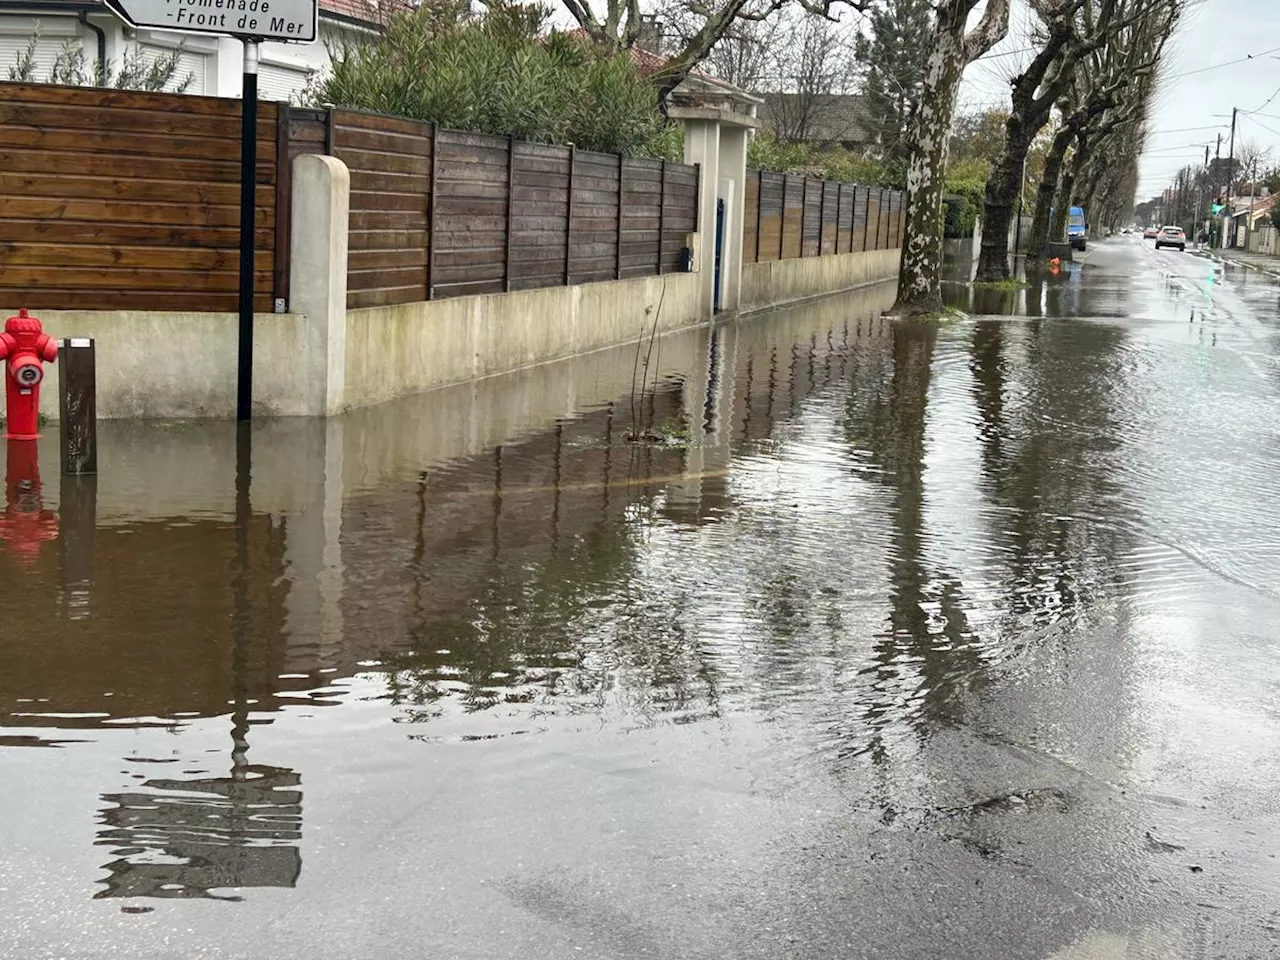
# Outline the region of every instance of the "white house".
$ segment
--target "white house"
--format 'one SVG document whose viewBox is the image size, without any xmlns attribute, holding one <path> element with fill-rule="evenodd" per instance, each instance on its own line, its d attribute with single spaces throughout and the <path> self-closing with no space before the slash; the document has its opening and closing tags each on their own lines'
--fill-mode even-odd
<svg viewBox="0 0 1280 960">
<path fill-rule="evenodd" d="M 234 39 L 132 29 L 97 0 L 0 0 L 0 80 L 4 80 L 38 27 L 40 39 L 36 54 L 37 75 L 43 79 L 67 40 L 82 47 L 90 65 L 101 60 L 118 67 L 125 53 L 136 46 L 146 59 L 180 48 L 180 74 L 193 77 L 186 93 L 237 98 L 241 94 L 242 44 Z M 380 30 L 379 0 L 320 0 L 319 40 L 313 44 L 288 44 L 269 42 L 262 44 L 258 97 L 263 100 L 289 100 L 302 89 L 311 74 L 329 64 L 329 45 L 370 36 Z"/>
</svg>

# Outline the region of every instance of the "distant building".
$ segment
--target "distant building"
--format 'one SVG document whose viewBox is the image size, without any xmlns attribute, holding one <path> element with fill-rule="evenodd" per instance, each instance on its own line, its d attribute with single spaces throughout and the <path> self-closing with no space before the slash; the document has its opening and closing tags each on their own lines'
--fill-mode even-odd
<svg viewBox="0 0 1280 960">
<path fill-rule="evenodd" d="M 763 128 L 781 140 L 809 143 L 815 146 L 839 146 L 855 150 L 862 150 L 874 145 L 874 137 L 867 128 L 865 99 L 861 95 L 843 94 L 816 94 L 764 92 L 759 94 L 763 102 L 759 115 Z"/>
<path fill-rule="evenodd" d="M 66 43 L 82 48 L 91 72 L 101 59 L 117 69 L 127 52 L 137 49 L 147 63 L 162 55 L 179 49 L 179 75 L 192 77 L 186 94 L 239 97 L 242 83 L 242 44 L 235 39 L 204 35 L 184 35 L 162 31 L 134 30 L 97 0 L 0 0 L 0 80 L 8 80 L 9 72 L 38 29 L 40 39 L 35 58 L 37 79 L 43 80 Z M 379 34 L 387 11 L 401 0 L 320 0 L 318 40 L 313 44 L 262 43 L 260 49 L 259 100 L 289 100 L 303 89 L 309 77 L 330 64 L 328 46 Z"/>
</svg>

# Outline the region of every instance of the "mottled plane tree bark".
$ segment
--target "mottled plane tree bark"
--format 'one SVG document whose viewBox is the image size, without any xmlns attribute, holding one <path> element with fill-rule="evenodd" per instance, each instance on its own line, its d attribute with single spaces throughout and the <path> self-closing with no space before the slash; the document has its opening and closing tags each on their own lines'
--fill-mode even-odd
<svg viewBox="0 0 1280 960">
<path fill-rule="evenodd" d="M 912 117 L 907 133 L 907 183 L 906 212 L 897 298 L 892 312 L 899 315 L 918 315 L 940 312 L 943 307 L 941 296 L 942 235 L 941 212 L 950 139 L 959 86 L 965 67 L 990 49 L 1008 33 L 1009 0 L 988 0 L 978 24 L 967 30 L 968 17 L 980 0 L 936 0 L 934 29 L 927 42 L 926 67 L 920 102 Z"/>
</svg>

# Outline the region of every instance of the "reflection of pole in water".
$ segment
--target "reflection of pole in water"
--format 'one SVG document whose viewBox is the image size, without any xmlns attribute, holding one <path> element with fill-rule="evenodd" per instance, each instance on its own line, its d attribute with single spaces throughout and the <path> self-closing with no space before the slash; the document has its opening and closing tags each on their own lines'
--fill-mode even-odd
<svg viewBox="0 0 1280 960">
<path fill-rule="evenodd" d="M 109 805 L 100 815 L 102 825 L 96 844 L 113 847 L 118 858 L 104 866 L 110 873 L 95 898 L 136 897 L 179 898 L 220 898 L 216 891 L 246 887 L 294 887 L 300 874 L 301 796 L 299 775 L 288 769 L 248 764 L 249 701 L 248 668 L 252 639 L 250 527 L 251 516 L 252 441 L 248 422 L 237 425 L 236 454 L 235 553 L 232 575 L 233 632 L 232 668 L 231 767 L 228 777 L 189 780 L 149 780 L 142 785 L 150 791 L 103 795 Z"/>
<path fill-rule="evenodd" d="M 83 620 L 89 617 L 94 568 L 97 479 L 95 475 L 74 476 L 63 474 L 61 481 L 59 505 L 60 589 L 60 605 L 64 616 L 70 620 Z"/>
<path fill-rule="evenodd" d="M 148 780 L 143 785 L 148 791 L 105 795 L 96 845 L 112 847 L 117 858 L 104 865 L 108 873 L 94 899 L 129 897 L 176 898 L 219 898 L 217 891 L 249 887 L 294 887 L 301 872 L 301 856 L 297 841 L 301 839 L 302 797 L 299 775 L 289 769 L 243 765 L 230 777 L 189 780 Z"/>
<path fill-rule="evenodd" d="M 250 422 L 242 421 L 237 424 L 235 524 L 235 569 L 233 575 L 233 662 L 232 666 L 234 706 L 233 721 L 233 778 L 238 768 L 246 767 L 248 716 L 247 663 L 252 625 L 249 592 L 250 567 L 249 548 L 249 530 L 251 519 L 252 441 Z"/>
</svg>

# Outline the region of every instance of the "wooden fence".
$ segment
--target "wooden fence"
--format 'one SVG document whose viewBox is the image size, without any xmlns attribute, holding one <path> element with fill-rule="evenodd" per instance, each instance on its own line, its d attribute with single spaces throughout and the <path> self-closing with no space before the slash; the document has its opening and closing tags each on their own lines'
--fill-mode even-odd
<svg viewBox="0 0 1280 960">
<path fill-rule="evenodd" d="M 905 218 L 904 195 L 898 191 L 761 171 L 748 171 L 746 182 L 743 263 L 749 263 L 896 248 L 901 244 Z"/>
<path fill-rule="evenodd" d="M 289 298 L 290 162 L 300 154 L 327 153 L 345 161 L 351 175 L 348 307 L 358 307 L 649 275 L 677 270 L 687 235 L 697 229 L 698 168 L 664 161 L 635 159 L 445 130 L 418 121 L 342 110 L 314 110 L 262 102 L 259 107 L 255 309 L 266 312 Z M 0 84 L 0 304 L 43 309 L 131 309 L 233 312 L 238 305 L 239 100 L 43 85 Z"/>
<path fill-rule="evenodd" d="M 124 92 L 101 89 L 0 83 L 0 304 L 41 309 L 114 309 L 236 311 L 238 292 L 240 101 L 188 96 Z M 270 311 L 278 279 L 288 272 L 277 256 L 277 146 L 286 135 L 278 105 L 263 102 L 259 112 L 255 267 L 258 310 Z"/>
<path fill-rule="evenodd" d="M 489 135 L 448 131 L 420 122 L 340 110 L 325 116 L 333 155 L 344 161 L 351 173 L 350 253 L 347 303 L 351 308 L 651 275 L 676 270 L 688 234 L 697 228 L 697 167 L 663 161 L 631 159 Z"/>
</svg>

